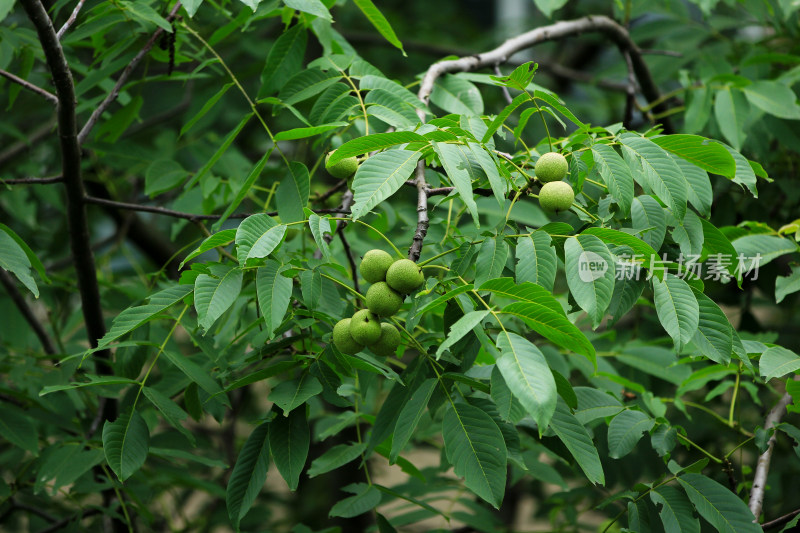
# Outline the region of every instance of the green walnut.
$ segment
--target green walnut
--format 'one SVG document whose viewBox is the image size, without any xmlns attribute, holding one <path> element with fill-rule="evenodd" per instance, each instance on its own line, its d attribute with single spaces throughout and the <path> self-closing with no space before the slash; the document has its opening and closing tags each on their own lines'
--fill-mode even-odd
<svg viewBox="0 0 800 533">
<path fill-rule="evenodd" d="M 571 186 L 567 183 L 562 181 L 544 183 L 539 193 L 539 202 L 542 209 L 549 211 L 560 212 L 568 209 L 572 206 L 574 199 L 574 193 Z"/>
<path fill-rule="evenodd" d="M 421 269 L 415 262 L 408 259 L 400 259 L 392 264 L 387 271 L 386 276 L 386 281 L 389 287 L 402 294 L 410 294 L 419 288 L 424 282 L 424 277 Z"/>
<path fill-rule="evenodd" d="M 379 339 L 381 332 L 380 320 L 377 316 L 367 309 L 357 311 L 350 320 L 349 329 L 349 333 L 355 342 L 365 345 L 369 345 L 373 344 Z"/>
<path fill-rule="evenodd" d="M 329 161 L 331 156 L 336 150 L 328 153 L 325 160 L 325 166 L 327 170 L 331 175 L 340 179 L 345 179 L 350 177 L 355 173 L 358 168 L 359 164 L 356 156 L 346 158 L 332 165 L 329 165 Z"/>
<path fill-rule="evenodd" d="M 564 156 L 556 152 L 549 152 L 542 155 L 537 161 L 534 168 L 536 178 L 543 183 L 560 181 L 565 177 L 568 170 L 568 164 Z"/>
<path fill-rule="evenodd" d="M 386 317 L 396 314 L 403 302 L 403 297 L 389 286 L 386 282 L 380 281 L 372 285 L 368 290 L 366 294 L 366 307 L 373 313 L 379 316 Z"/>
<path fill-rule="evenodd" d="M 333 336 L 332 334 L 334 345 L 343 353 L 353 355 L 361 351 L 365 347 L 361 344 L 360 344 L 354 340 L 349 331 L 351 322 L 350 317 L 337 322 L 333 329 Z"/>
<path fill-rule="evenodd" d="M 396 327 L 391 324 L 385 323 L 381 323 L 381 335 L 377 342 L 370 346 L 370 350 L 377 355 L 387 357 L 394 355 L 401 342 L 401 336 Z"/>
<path fill-rule="evenodd" d="M 385 280 L 387 270 L 391 266 L 394 261 L 393 257 L 388 253 L 379 249 L 375 249 L 368 251 L 363 257 L 359 269 L 362 276 L 367 282 L 372 283 L 380 282 Z"/>
</svg>

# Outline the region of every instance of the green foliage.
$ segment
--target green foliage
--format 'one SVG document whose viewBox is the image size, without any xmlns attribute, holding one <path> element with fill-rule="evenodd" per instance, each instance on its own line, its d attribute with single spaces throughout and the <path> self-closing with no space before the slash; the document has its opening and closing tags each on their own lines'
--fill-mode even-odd
<svg viewBox="0 0 800 533">
<path fill-rule="evenodd" d="M 62 170 L 62 147 L 40 95 L 0 77 L 7 108 L 0 131 L 4 192 L 0 199 L 0 312 L 3 317 L 0 399 L 0 524 L 12 531 L 100 527 L 106 519 L 131 530 L 354 531 L 468 527 L 478 531 L 530 529 L 621 531 L 761 531 L 759 523 L 795 509 L 787 495 L 796 489 L 800 407 L 798 333 L 793 325 L 800 289 L 796 120 L 800 120 L 797 9 L 792 2 L 607 3 L 596 8 L 627 23 L 639 49 L 669 51 L 643 57 L 664 97 L 654 99 L 637 63 L 633 99 L 617 80 L 628 80 L 628 63 L 599 54 L 578 72 L 553 66 L 568 59 L 543 45 L 543 64 L 498 65 L 509 74 L 444 67 L 420 100 L 414 78 L 439 56 L 418 65 L 417 43 L 403 38 L 424 25 L 429 43 L 460 37 L 448 7 L 403 3 L 407 21 L 392 2 L 309 0 L 186 1 L 177 20 L 145 0 L 86 6 L 60 40 L 76 84 L 78 129 L 100 108 L 99 124 L 87 130 L 80 163 L 84 183 L 77 187 Z M 18 4 L 0 1 L 0 68 L 50 91 L 52 82 L 41 42 Z M 776 435 L 763 515 L 754 517 L 749 507 L 756 459 Z M 69 265 L 85 250 L 75 243 L 93 246 L 98 285 Z M 392 55 L 359 45 L 359 25 L 374 32 Z M 505 524 L 521 497 L 538 500 L 531 515 Z M 158 30 L 164 47 L 147 48 L 143 65 L 123 70 Z M 783 397 L 782 423 L 765 429 L 764 413 Z M 536 9 L 553 18 L 567 1 L 535 0 Z M 73 8 L 56 2 L 49 10 L 59 28 Z M 75 226 L 75 203 L 89 215 L 89 232 Z M 60 175 L 53 185 L 25 180 L 39 174 Z M 613 42 L 599 39 L 590 48 L 617 53 Z M 85 321 L 95 307 L 105 325 Z"/>
</svg>

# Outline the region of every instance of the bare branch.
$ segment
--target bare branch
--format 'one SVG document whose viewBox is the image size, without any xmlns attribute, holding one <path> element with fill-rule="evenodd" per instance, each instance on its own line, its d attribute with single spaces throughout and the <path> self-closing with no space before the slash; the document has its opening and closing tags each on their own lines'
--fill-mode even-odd
<svg viewBox="0 0 800 533">
<path fill-rule="evenodd" d="M 56 35 L 59 40 L 63 38 L 63 36 L 70 27 L 75 21 L 80 11 L 84 4 L 85 0 L 79 0 L 78 3 L 72 12 L 67 20 L 58 31 Z"/>
<path fill-rule="evenodd" d="M 633 114 L 636 102 L 636 82 L 632 59 L 629 50 L 624 50 L 623 55 L 626 63 L 628 74 L 628 80 L 626 92 L 626 103 L 623 121 L 623 125 L 627 128 L 631 128 L 633 118 Z"/>
<path fill-rule="evenodd" d="M 429 226 L 429 220 L 427 204 L 428 196 L 427 192 L 429 188 L 424 175 L 425 167 L 424 159 L 417 162 L 416 173 L 416 185 L 418 193 L 417 209 L 418 215 L 418 221 L 416 229 L 408 255 L 408 258 L 415 262 L 420 258 L 423 242 Z"/>
<path fill-rule="evenodd" d="M 31 83 L 7 71 L 0 69 L 0 75 L 21 86 L 26 89 L 43 97 L 53 104 L 58 104 L 58 98 L 54 94 Z"/>
<path fill-rule="evenodd" d="M 0 268 L 0 284 L 2 284 L 10 297 L 20 312 L 31 327 L 38 338 L 45 352 L 49 355 L 54 355 L 58 353 L 52 340 L 42 324 L 35 315 L 23 296 L 18 289 L 16 284 L 12 277 L 4 270 Z"/>
<path fill-rule="evenodd" d="M 143 212 L 148 212 L 171 217 L 184 219 L 192 221 L 205 220 L 216 220 L 220 219 L 222 215 L 210 214 L 196 214 L 178 211 L 162 207 L 122 202 L 91 196 L 87 196 L 83 198 L 86 203 L 115 208 Z M 350 214 L 350 212 L 349 208 L 329 208 L 319 209 L 314 212 L 318 213 Z M 239 213 L 228 216 L 229 219 L 243 219 L 249 217 L 253 213 Z M 265 213 L 271 216 L 278 216 L 278 211 Z"/>
<path fill-rule="evenodd" d="M 158 28 L 152 35 L 140 52 L 134 57 L 121 73 L 116 83 L 111 91 L 92 113 L 78 135 L 78 142 L 82 145 L 101 116 L 107 109 L 117 98 L 121 89 L 133 71 L 153 47 L 164 31 L 162 28 Z M 181 6 L 181 2 L 177 2 L 173 7 L 166 19 L 168 23 L 175 19 Z"/>
<path fill-rule="evenodd" d="M 44 185 L 64 182 L 63 176 L 53 176 L 55 177 L 39 178 L 31 177 L 27 178 L 9 179 L 5 180 L 0 177 L 0 184 L 5 185 L 23 185 L 27 184 L 38 185 Z"/>
<path fill-rule="evenodd" d="M 771 521 L 762 524 L 762 529 L 766 531 L 780 527 L 786 524 L 792 520 L 796 516 L 800 513 L 800 508 L 789 513 Z"/>
<path fill-rule="evenodd" d="M 657 101 L 661 96 L 638 47 L 632 40 L 626 29 L 610 18 L 603 16 L 589 16 L 578 19 L 558 22 L 551 25 L 540 27 L 512 38 L 491 51 L 458 59 L 444 61 L 431 65 L 422 80 L 418 94 L 419 99 L 427 104 L 436 79 L 447 73 L 472 71 L 508 61 L 511 56 L 520 51 L 540 43 L 588 32 L 601 32 L 611 39 L 621 51 L 629 51 L 633 65 L 633 69 L 639 81 L 643 93 L 649 102 Z M 671 132 L 672 128 L 668 120 L 661 120 L 665 132 Z M 666 111 L 666 106 L 660 103 L 655 113 Z"/>
<path fill-rule="evenodd" d="M 348 261 L 350 265 L 353 278 L 354 288 L 356 292 L 360 292 L 360 288 L 358 278 L 358 268 L 355 261 L 352 250 L 348 241 L 346 238 L 345 233 L 340 231 L 338 234 L 343 245 Z"/>
<path fill-rule="evenodd" d="M 313 200 L 315 202 L 322 202 L 326 200 L 331 196 L 343 188 L 347 183 L 347 179 L 342 179 L 331 187 L 331 188 L 326 191 Z"/>
<path fill-rule="evenodd" d="M 506 86 L 502 86 L 501 88 L 505 99 L 508 104 L 512 103 L 513 100 Z M 503 75 L 498 64 L 494 64 L 494 71 L 497 77 L 502 77 Z"/>
<path fill-rule="evenodd" d="M 771 459 L 777 439 L 774 433 L 768 441 L 767 450 L 759 456 L 754 476 L 749 502 L 749 507 L 755 518 L 757 524 L 763 505 L 767 480 Z M 791 403 L 792 398 L 787 391 L 778 402 L 769 412 L 766 417 L 764 425 L 764 430 L 769 431 L 780 422 L 786 411 L 786 407 Z"/>
</svg>

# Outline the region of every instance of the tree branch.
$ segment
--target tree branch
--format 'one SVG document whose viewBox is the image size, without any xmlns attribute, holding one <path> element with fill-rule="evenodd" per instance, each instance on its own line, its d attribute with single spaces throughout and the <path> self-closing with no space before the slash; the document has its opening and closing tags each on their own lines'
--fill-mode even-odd
<svg viewBox="0 0 800 533">
<path fill-rule="evenodd" d="M 10 297 L 20 312 L 31 327 L 38 338 L 45 352 L 49 355 L 54 355 L 58 353 L 52 340 L 42 324 L 37 318 L 23 296 L 18 289 L 15 282 L 9 273 L 0 268 L 0 284 L 2 284 Z"/>
<path fill-rule="evenodd" d="M 777 439 L 774 433 L 768 441 L 767 450 L 759 456 L 754 476 L 749 502 L 749 507 L 755 518 L 755 522 L 757 523 L 762 510 L 765 494 L 766 484 L 770 466 L 771 459 Z M 786 407 L 791 403 L 792 398 L 787 391 L 769 412 L 766 417 L 764 427 L 764 431 L 769 431 L 780 422 L 786 411 Z"/>
<path fill-rule="evenodd" d="M 424 176 L 425 166 L 424 158 L 417 163 L 415 184 L 417 189 L 417 203 L 418 221 L 416 229 L 408 255 L 408 258 L 416 262 L 420 257 L 424 239 L 427 233 L 429 225 L 429 219 L 427 205 L 429 187 Z"/>
<path fill-rule="evenodd" d="M 62 183 L 64 180 L 62 176 L 53 176 L 55 177 L 39 178 L 30 177 L 26 178 L 12 179 L 3 180 L 5 179 L 0 178 L 0 184 L 5 185 L 20 185 L 27 184 L 40 185 L 44 185 L 56 183 Z"/>
<path fill-rule="evenodd" d="M 7 71 L 0 69 L 0 75 L 21 86 L 26 89 L 43 97 L 53 104 L 58 104 L 58 98 L 53 94 L 48 91 L 37 86 Z"/>
<path fill-rule="evenodd" d="M 67 20 L 58 31 L 56 35 L 59 40 L 61 39 L 66 32 L 75 21 L 80 11 L 84 4 L 85 0 L 79 0 L 78 3 Z"/>
<path fill-rule="evenodd" d="M 623 53 L 627 51 L 630 55 L 634 71 L 644 94 L 649 103 L 656 101 L 661 97 L 660 92 L 654 81 L 638 47 L 632 40 L 626 29 L 610 18 L 603 16 L 589 16 L 578 19 L 558 22 L 551 25 L 540 27 L 507 40 L 500 46 L 490 51 L 453 60 L 441 61 L 430 66 L 421 83 L 418 97 L 427 104 L 436 79 L 447 73 L 472 71 L 506 62 L 515 53 L 543 42 L 554 40 L 586 32 L 601 32 L 612 40 Z M 672 128 L 668 119 L 662 119 L 661 123 L 665 132 L 671 132 Z M 656 113 L 666 111 L 666 104 L 662 103 L 655 107 Z"/>
<path fill-rule="evenodd" d="M 762 529 L 766 531 L 780 527 L 786 524 L 792 520 L 796 516 L 800 513 L 800 508 L 789 513 L 771 521 L 762 524 Z"/>
<path fill-rule="evenodd" d="M 344 233 L 340 231 L 338 234 L 343 245 L 348 261 L 350 265 L 353 278 L 354 289 L 358 292 L 360 292 L 360 285 L 358 279 L 358 273 L 359 275 L 358 267 L 355 261 L 352 250 L 348 241 Z"/>
<path fill-rule="evenodd" d="M 116 83 L 111 91 L 92 113 L 78 135 L 78 141 L 80 145 L 85 141 L 92 129 L 106 110 L 117 98 L 121 89 L 135 68 L 150 51 L 165 30 L 158 28 L 152 35 L 140 52 L 135 56 L 122 72 Z M 175 19 L 181 6 L 181 2 L 176 2 L 166 19 L 168 23 Z"/>
<path fill-rule="evenodd" d="M 220 219 L 222 215 L 212 214 L 196 214 L 178 211 L 162 207 L 122 202 L 91 196 L 85 196 L 83 200 L 87 203 L 108 207 L 133 211 L 148 212 L 171 217 L 185 219 L 190 221 L 209 220 L 216 220 Z M 349 206 L 346 208 L 329 208 L 319 209 L 314 212 L 318 213 L 350 214 Z M 239 213 L 228 216 L 229 219 L 243 219 L 251 216 L 251 213 Z M 278 216 L 278 211 L 265 213 L 271 216 Z"/>
</svg>

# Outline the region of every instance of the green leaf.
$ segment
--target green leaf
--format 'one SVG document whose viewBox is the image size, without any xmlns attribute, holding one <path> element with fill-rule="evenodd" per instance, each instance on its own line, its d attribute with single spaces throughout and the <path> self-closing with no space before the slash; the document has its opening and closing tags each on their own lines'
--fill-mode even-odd
<svg viewBox="0 0 800 533">
<path fill-rule="evenodd" d="M 334 262 L 330 250 L 329 244 L 325 239 L 326 234 L 331 236 L 332 232 L 329 219 L 325 217 L 321 217 L 315 214 L 310 214 L 308 220 L 309 227 L 316 244 L 322 253 L 327 262 Z"/>
<path fill-rule="evenodd" d="M 415 313 L 415 316 L 420 316 L 435 308 L 444 304 L 451 299 L 466 292 L 472 291 L 474 287 L 471 283 L 466 285 L 460 285 L 456 288 L 447 292 L 443 295 L 430 302 Z"/>
<path fill-rule="evenodd" d="M 423 142 L 427 143 L 427 139 L 420 135 L 413 132 L 399 131 L 400 132 L 378 133 L 353 139 L 345 143 L 337 149 L 330 157 L 328 164 L 333 165 L 342 160 L 350 157 L 357 156 L 370 152 L 383 150 L 395 146 L 415 142 Z"/>
<path fill-rule="evenodd" d="M 693 508 L 691 503 L 683 492 L 672 486 L 665 485 L 657 488 L 650 492 L 650 498 L 654 505 L 661 505 L 661 509 L 659 515 L 662 521 L 666 533 L 700 533 L 701 529 L 699 520 L 693 515 Z"/>
<path fill-rule="evenodd" d="M 69 390 L 86 387 L 99 386 L 120 385 L 139 384 L 138 381 L 128 378 L 112 376 L 105 376 L 85 375 L 88 381 L 82 382 L 72 382 L 64 384 L 46 386 L 41 389 L 39 393 L 40 397 L 55 392 L 65 390 Z"/>
<path fill-rule="evenodd" d="M 231 214 L 235 211 L 250 191 L 256 181 L 260 176 L 272 152 L 277 145 L 275 143 L 254 166 L 237 192 L 235 197 L 227 206 L 224 212 L 218 220 L 214 223 L 212 227 L 214 231 L 218 231 Z"/>
<path fill-rule="evenodd" d="M 701 516 L 713 526 L 719 533 L 759 533 L 763 530 L 757 523 L 752 513 L 741 499 L 727 488 L 707 477 L 697 473 L 687 473 L 678 477 L 678 481 Z"/>
<path fill-rule="evenodd" d="M 154 24 L 168 33 L 173 33 L 172 25 L 150 6 L 142 2 L 138 2 L 134 1 L 130 2 L 122 0 L 120 4 L 126 12 L 129 17 L 140 22 Z"/>
<path fill-rule="evenodd" d="M 550 426 L 572 455 L 590 482 L 604 484 L 605 480 L 601 462 L 596 448 L 589 433 L 571 412 L 563 400 L 559 398 Z"/>
<path fill-rule="evenodd" d="M 217 247 L 223 247 L 228 245 L 234 241 L 237 229 L 233 228 L 231 229 L 223 230 L 207 237 L 201 244 L 180 263 L 179 268 L 180 270 L 187 262 L 204 253 Z"/>
<path fill-rule="evenodd" d="M 747 188 L 754 197 L 758 198 L 757 183 L 757 178 L 753 168 L 745 157 L 731 147 L 723 144 L 723 145 L 731 154 L 736 163 L 736 174 L 734 180 L 734 182 Z"/>
<path fill-rule="evenodd" d="M 579 422 L 584 425 L 599 418 L 603 418 L 616 415 L 621 412 L 624 408 L 620 401 L 610 394 L 606 393 L 594 388 L 588 387 L 574 387 L 574 391 L 576 395 L 578 403 L 574 415 Z"/>
<path fill-rule="evenodd" d="M 565 266 L 567 281 L 570 291 L 576 302 L 590 317 L 595 328 L 600 323 L 611 300 L 615 282 L 615 262 L 607 246 L 597 237 L 593 235 L 580 235 L 565 240 Z"/>
<path fill-rule="evenodd" d="M 360 165 L 353 180 L 354 203 L 351 209 L 351 216 L 355 220 L 365 215 L 372 209 L 400 189 L 416 167 L 417 162 L 422 155 L 420 151 L 390 150 L 372 156 Z M 334 155 L 338 154 L 338 150 Z"/>
<path fill-rule="evenodd" d="M 98 348 L 103 348 L 115 340 L 155 318 L 161 313 L 190 294 L 195 288 L 190 285 L 175 285 L 150 296 L 147 304 L 130 307 L 124 310 L 114 319 L 111 327 L 98 344 Z"/>
<path fill-rule="evenodd" d="M 709 256 L 715 255 L 722 258 L 730 258 L 730 264 L 727 271 L 734 277 L 735 275 L 736 266 L 734 260 L 737 256 L 736 250 L 726 236 L 715 226 L 710 222 L 704 219 L 700 219 L 703 230 L 703 246 L 708 252 Z"/>
<path fill-rule="evenodd" d="M 632 202 L 634 195 L 634 181 L 629 167 L 615 149 L 608 145 L 604 144 L 594 144 L 592 147 L 592 153 L 595 164 L 603 180 L 608 187 L 609 192 L 622 209 L 622 213 L 626 215 L 630 212 Z"/>
<path fill-rule="evenodd" d="M 700 255 L 703 243 L 703 226 L 700 218 L 692 211 L 687 211 L 684 219 L 677 224 L 672 231 L 672 238 L 678 244 L 685 259 L 690 260 Z"/>
<path fill-rule="evenodd" d="M 216 395 L 222 392 L 222 389 L 217 381 L 204 369 L 193 360 L 187 356 L 182 354 L 173 352 L 169 350 L 164 350 L 163 355 L 192 381 L 210 395 Z M 223 399 L 223 403 L 227 403 L 227 399 Z"/>
<path fill-rule="evenodd" d="M 681 158 L 674 157 L 674 159 L 682 171 L 688 186 L 687 190 L 689 203 L 695 207 L 700 214 L 705 217 L 710 216 L 710 210 L 713 198 L 712 189 L 708 174 L 706 171 Z"/>
<path fill-rule="evenodd" d="M 432 143 L 447 174 L 456 190 L 472 216 L 476 227 L 480 227 L 477 205 L 473 196 L 473 181 L 482 178 L 473 166 L 468 155 L 469 151 L 468 147 L 462 145 L 433 142 Z"/>
<path fill-rule="evenodd" d="M 145 173 L 145 193 L 152 198 L 153 197 L 178 187 L 189 176 L 189 172 L 184 169 L 177 161 L 170 159 L 157 159 L 150 164 Z"/>
<path fill-rule="evenodd" d="M 672 274 L 666 274 L 663 282 L 653 277 L 654 302 L 659 319 L 664 328 L 671 337 L 675 343 L 676 349 L 680 351 L 693 337 L 698 328 L 699 320 L 699 305 L 692 289 L 684 280 Z"/>
<path fill-rule="evenodd" d="M 666 234 L 666 226 L 667 228 L 666 216 L 663 207 L 652 197 L 648 195 L 640 195 L 633 200 L 631 209 L 632 225 L 633 229 L 641 233 L 641 238 L 656 250 L 660 249 Z"/>
<path fill-rule="evenodd" d="M 341 120 L 350 110 L 359 105 L 358 99 L 350 94 L 352 88 L 342 83 L 336 83 L 327 88 L 316 100 L 309 114 L 309 119 L 312 124 L 321 124 L 330 123 Z"/>
<path fill-rule="evenodd" d="M 756 235 L 747 235 L 734 240 L 732 243 L 738 254 L 742 255 L 747 265 L 758 257 L 757 267 L 762 267 L 773 260 L 781 256 L 798 251 L 798 247 L 795 243 L 788 239 L 774 235 L 758 234 Z"/>
<path fill-rule="evenodd" d="M 149 444 L 149 430 L 143 418 L 135 411 L 129 411 L 122 414 L 113 422 L 107 420 L 104 424 L 102 432 L 103 451 L 107 462 L 120 481 L 124 481 L 141 468 L 145 461 L 148 454 Z"/>
<path fill-rule="evenodd" d="M 287 268 L 272 260 L 267 260 L 264 266 L 257 269 L 256 278 L 256 284 L 259 308 L 266 325 L 267 339 L 272 339 L 276 328 L 281 324 L 285 315 L 290 301 L 293 284 L 293 279 L 284 276 L 280 273 Z"/>
<path fill-rule="evenodd" d="M 493 238 L 487 238 L 481 243 L 476 260 L 476 274 L 474 282 L 474 286 L 480 286 L 487 280 L 498 278 L 502 273 L 505 267 L 508 256 L 509 249 L 502 234 Z"/>
<path fill-rule="evenodd" d="M 248 216 L 238 227 L 236 235 L 237 253 L 237 259 L 241 265 L 245 265 L 248 259 L 268 257 L 281 243 L 286 231 L 286 226 L 278 223 L 265 213 Z"/>
<path fill-rule="evenodd" d="M 730 153 L 720 144 L 704 137 L 696 135 L 677 134 L 660 136 L 652 139 L 657 145 L 668 151 L 706 171 L 733 179 L 736 171 L 736 164 Z"/>
<path fill-rule="evenodd" d="M 676 429 L 665 424 L 662 424 L 657 427 L 655 431 L 651 434 L 651 444 L 653 448 L 660 457 L 662 457 L 671 452 L 677 444 L 677 431 Z"/>
<path fill-rule="evenodd" d="M 54 452 L 49 454 L 41 465 L 34 487 L 34 494 L 39 494 L 46 486 L 51 496 L 56 496 L 61 488 L 72 484 L 96 465 L 103 461 L 104 457 L 102 450 L 96 449 L 85 450 L 83 444 L 73 443 L 67 443 L 58 447 Z"/>
<path fill-rule="evenodd" d="M 361 483 L 352 488 L 358 487 L 358 491 L 352 496 L 339 501 L 333 505 L 329 512 L 329 517 L 336 517 L 351 518 L 365 513 L 375 508 L 380 502 L 382 497 L 381 492 L 373 485 Z"/>
<path fill-rule="evenodd" d="M 291 491 L 295 491 L 299 483 L 299 478 L 308 456 L 310 440 L 310 432 L 305 409 L 293 409 L 287 417 L 278 416 L 271 421 L 269 429 L 269 447 L 275 464 Z"/>
<path fill-rule="evenodd" d="M 12 444 L 38 457 L 39 452 L 37 431 L 30 416 L 15 407 L 11 407 L 4 403 L 2 408 L 4 412 L 0 418 L 0 436 Z"/>
<path fill-rule="evenodd" d="M 418 124 L 420 120 L 413 107 L 393 93 L 380 89 L 374 89 L 369 91 L 364 101 L 367 106 L 368 114 L 377 118 L 396 128 L 410 128 Z"/>
<path fill-rule="evenodd" d="M 640 158 L 644 175 L 645 182 L 670 209 L 678 220 L 682 220 L 686 212 L 688 193 L 686 180 L 677 164 L 662 148 L 649 139 L 633 135 L 621 137 L 620 142 Z"/>
<path fill-rule="evenodd" d="M 483 143 L 487 143 L 498 129 L 500 129 L 510 115 L 521 105 L 531 100 L 531 96 L 526 93 L 523 93 L 516 96 L 493 120 L 488 127 L 487 131 L 480 140 Z"/>
<path fill-rule="evenodd" d="M 307 43 L 307 32 L 303 24 L 296 24 L 287 30 L 278 38 L 270 49 L 264 68 L 261 74 L 261 87 L 258 93 L 259 99 L 272 94 L 281 89 L 288 80 L 301 71 Z"/>
<path fill-rule="evenodd" d="M 505 490 L 507 471 L 507 450 L 503 435 L 497 425 L 488 414 L 479 408 L 468 404 L 459 403 L 450 405 L 445 412 L 442 424 L 442 433 L 447 458 L 457 476 L 464 478 L 467 488 L 496 508 L 500 507 Z"/>
<path fill-rule="evenodd" d="M 196 446 L 196 440 L 193 434 L 182 425 L 182 421 L 188 419 L 188 414 L 176 403 L 165 394 L 154 388 L 145 386 L 141 390 L 147 398 L 158 410 L 167 422 L 175 428 L 186 437 L 193 446 Z"/>
<path fill-rule="evenodd" d="M 319 0 L 283 0 L 285 5 L 289 7 L 321 18 L 330 22 L 332 18 L 330 13 L 324 4 Z"/>
<path fill-rule="evenodd" d="M 329 449 L 321 456 L 314 460 L 307 473 L 312 478 L 331 471 L 341 467 L 360 457 L 366 448 L 366 443 L 357 444 L 354 443 L 350 444 L 343 444 L 337 445 Z"/>
<path fill-rule="evenodd" d="M 208 161 L 192 178 L 184 187 L 184 190 L 189 190 L 210 171 L 219 160 L 225 153 L 247 124 L 254 115 L 253 113 L 247 113 L 240 121 L 235 128 L 231 131 L 223 142 Z"/>
<path fill-rule="evenodd" d="M 214 323 L 224 312 L 228 310 L 239 295 L 242 286 L 243 272 L 240 268 L 233 267 L 219 277 L 215 277 L 205 274 L 199 274 L 195 281 L 195 306 L 198 316 L 198 323 L 204 330 L 208 331 Z"/>
<path fill-rule="evenodd" d="M 199 7 L 203 2 L 203 0 L 187 0 L 182 2 L 182 6 L 186 9 L 190 19 L 194 16 Z"/>
<path fill-rule="evenodd" d="M 465 79 L 459 77 L 451 74 L 448 74 L 437 79 L 430 97 L 430 101 L 446 111 L 450 113 L 469 116 L 481 116 L 484 112 L 484 105 L 480 92 L 475 85 Z"/>
<path fill-rule="evenodd" d="M 558 258 L 550 236 L 544 231 L 536 230 L 528 236 L 518 237 L 516 251 L 516 279 L 518 283 L 528 282 L 535 283 L 550 291 L 553 289 L 558 265 Z"/>
<path fill-rule="evenodd" d="M 408 400 L 400 411 L 392 438 L 392 443 L 390 457 L 390 464 L 394 464 L 400 454 L 408 443 L 428 405 L 428 403 L 438 382 L 436 378 L 429 378 L 420 384 L 413 392 L 409 391 Z"/>
<path fill-rule="evenodd" d="M 300 71 L 289 79 L 281 89 L 278 97 L 285 105 L 293 105 L 312 97 L 322 92 L 326 89 L 340 80 L 342 76 L 340 72 L 333 69 L 325 71 L 315 68 L 308 68 Z"/>
<path fill-rule="evenodd" d="M 746 136 L 744 129 L 744 123 L 749 112 L 749 105 L 740 91 L 727 86 L 715 92 L 714 107 L 714 114 L 718 125 L 722 134 L 725 138 L 733 147 L 737 152 L 742 146 Z"/>
<path fill-rule="evenodd" d="M 490 153 L 486 149 L 475 143 L 470 143 L 468 145 L 473 156 L 487 176 L 493 193 L 501 208 L 505 205 L 506 198 L 509 188 L 507 181 L 502 178 L 497 168 L 497 164 Z"/>
<path fill-rule="evenodd" d="M 658 256 L 657 251 L 645 241 L 627 233 L 610 228 L 590 227 L 582 232 L 583 235 L 593 235 L 599 238 L 607 244 L 630 247 L 634 254 L 642 256 L 647 261 L 653 256 Z"/>
<path fill-rule="evenodd" d="M 655 421 L 641 411 L 635 410 L 625 410 L 613 418 L 608 429 L 608 436 L 609 456 L 616 459 L 623 457 L 631 452 L 641 438 L 643 433 L 649 431 L 654 426 Z"/>
<path fill-rule="evenodd" d="M 397 37 L 389 22 L 371 0 L 353 0 L 370 22 L 386 40 L 394 46 L 402 51 L 404 56 L 406 55 L 401 42 Z"/>
<path fill-rule="evenodd" d="M 767 381 L 773 378 L 777 378 L 800 369 L 800 357 L 792 351 L 780 346 L 772 346 L 763 352 L 759 361 L 759 373 Z"/>
<path fill-rule="evenodd" d="M 314 136 L 339 128 L 341 128 L 348 125 L 348 123 L 339 121 L 315 126 L 294 128 L 294 129 L 279 131 L 274 137 L 275 141 L 281 141 L 301 139 Z"/>
<path fill-rule="evenodd" d="M 482 310 L 480 311 L 472 311 L 465 314 L 454 323 L 452 324 L 445 340 L 439 345 L 436 354 L 437 361 L 441 356 L 447 350 L 476 327 L 480 326 L 481 321 L 489 314 L 489 310 Z"/>
<path fill-rule="evenodd" d="M 234 85 L 233 81 L 222 86 L 222 88 L 204 103 L 200 110 L 188 121 L 181 128 L 179 135 L 180 138 L 186 133 L 212 109 L 216 104 L 227 92 Z M 182 5 L 186 6 L 185 1 Z"/>
<path fill-rule="evenodd" d="M 694 290 L 699 306 L 699 321 L 698 328 L 691 340 L 698 348 L 702 354 L 717 363 L 722 364 L 729 364 L 733 348 L 732 327 L 724 313 L 714 301 L 701 292 Z"/>
<path fill-rule="evenodd" d="M 51 281 L 47 275 L 44 266 L 32 249 L 10 228 L 4 224 L 0 223 L 0 230 L 3 231 L 16 242 L 28 258 L 32 266 L 37 272 L 43 281 L 49 284 Z"/>
<path fill-rule="evenodd" d="M 37 285 L 31 274 L 31 265 L 30 261 L 22 247 L 18 244 L 16 240 L 4 231 L 0 231 L 0 267 L 12 273 L 38 298 L 39 294 Z"/>
<path fill-rule="evenodd" d="M 541 10 L 545 17 L 550 18 L 553 12 L 557 10 L 567 4 L 567 0 L 533 0 L 539 10 Z"/>
<path fill-rule="evenodd" d="M 269 447 L 268 436 L 270 425 L 267 421 L 254 428 L 238 456 L 228 483 L 226 493 L 226 501 L 229 517 L 234 527 L 238 532 L 241 519 L 246 515 L 255 501 L 265 482 L 269 463 Z"/>
<path fill-rule="evenodd" d="M 769 114 L 785 119 L 795 120 L 800 119 L 800 107 L 797 103 L 797 96 L 790 86 L 778 82 L 766 80 L 758 80 L 743 87 L 742 90 L 751 104 Z"/>
<path fill-rule="evenodd" d="M 291 411 L 305 403 L 308 399 L 321 393 L 322 391 L 322 386 L 316 378 L 305 372 L 300 378 L 289 381 L 285 381 L 277 385 L 268 395 L 268 399 L 284 410 L 284 416 L 288 416 Z"/>
<path fill-rule="evenodd" d="M 309 173 L 305 165 L 298 162 L 292 161 L 290 164 L 290 172 L 281 181 L 276 192 L 277 208 L 282 223 L 286 224 L 305 220 L 305 216 L 304 209 L 308 203 L 310 188 L 310 180 Z"/>
<path fill-rule="evenodd" d="M 507 386 L 532 418 L 536 421 L 540 434 L 545 431 L 556 407 L 557 390 L 555 381 L 546 360 L 540 350 L 532 343 L 526 339 L 514 333 L 504 332 L 498 335 L 497 346 L 501 353 L 495 363 L 502 374 Z"/>
<path fill-rule="evenodd" d="M 775 298 L 777 303 L 781 303 L 787 295 L 800 291 L 800 267 L 796 266 L 791 266 L 791 274 L 788 276 L 780 276 L 776 277 Z"/>
</svg>

